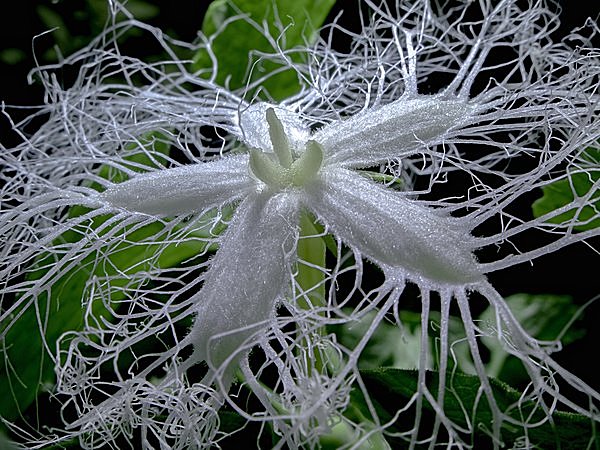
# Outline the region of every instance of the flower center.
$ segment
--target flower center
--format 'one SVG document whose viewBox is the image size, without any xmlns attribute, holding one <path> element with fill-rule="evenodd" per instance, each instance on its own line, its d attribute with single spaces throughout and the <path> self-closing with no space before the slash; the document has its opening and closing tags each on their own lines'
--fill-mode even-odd
<svg viewBox="0 0 600 450">
<path fill-rule="evenodd" d="M 323 160 L 323 148 L 315 140 L 309 140 L 306 145 L 305 151 L 298 156 L 293 153 L 281 122 L 276 115 L 273 108 L 267 108 L 266 113 L 266 119 L 269 126 L 269 133 L 274 153 L 266 153 L 258 149 L 250 149 L 250 155 L 249 166 L 252 174 L 269 186 L 281 189 L 289 187 L 301 187 L 314 178 L 321 168 Z"/>
</svg>

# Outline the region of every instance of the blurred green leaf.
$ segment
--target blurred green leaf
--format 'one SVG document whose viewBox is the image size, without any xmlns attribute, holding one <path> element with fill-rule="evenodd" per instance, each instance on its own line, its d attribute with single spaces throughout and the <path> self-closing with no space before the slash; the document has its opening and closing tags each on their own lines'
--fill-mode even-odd
<svg viewBox="0 0 600 450">
<path fill-rule="evenodd" d="M 47 6 L 41 4 L 36 7 L 36 12 L 42 21 L 49 29 L 53 29 L 53 35 L 58 46 L 65 48 L 70 47 L 71 36 L 61 16 L 56 12 Z"/>
<path fill-rule="evenodd" d="M 584 154 L 584 160 L 590 163 L 589 170 L 577 172 L 570 175 L 568 179 L 559 180 L 542 187 L 543 196 L 534 202 L 532 208 L 534 217 L 540 217 L 572 202 L 575 198 L 590 195 L 590 205 L 580 209 L 575 208 L 551 219 L 549 223 L 561 224 L 567 222 L 576 217 L 578 222 L 584 222 L 573 228 L 578 231 L 590 230 L 600 226 L 600 189 L 597 184 L 600 179 L 600 149 L 588 148 Z"/>
<path fill-rule="evenodd" d="M 202 29 L 205 36 L 211 36 L 222 29 L 221 33 L 212 41 L 211 48 L 218 62 L 218 72 L 216 76 L 216 82 L 223 86 L 228 85 L 231 90 L 243 87 L 246 83 L 248 70 L 252 65 L 252 81 L 281 69 L 281 65 L 266 59 L 253 65 L 259 58 L 256 52 L 275 53 L 276 50 L 263 34 L 240 16 L 246 16 L 261 27 L 266 23 L 271 34 L 282 49 L 287 50 L 305 43 L 305 39 L 312 40 L 316 37 L 315 32 L 324 22 L 335 0 L 215 0 L 209 7 L 204 19 Z M 281 100 L 298 92 L 300 86 L 296 72 L 288 69 L 269 78 L 262 85 L 275 100 Z M 205 50 L 196 55 L 192 70 L 212 69 L 212 58 Z M 290 57 L 295 61 L 299 61 L 300 55 Z"/>
<path fill-rule="evenodd" d="M 458 425 L 464 427 L 470 422 L 474 431 L 474 448 L 492 448 L 487 432 L 492 429 L 493 416 L 486 398 L 481 395 L 479 377 L 456 373 L 447 377 L 444 410 L 449 420 Z M 555 411 L 551 421 L 546 421 L 541 425 L 527 430 L 529 441 L 527 448 L 574 450 L 590 448 L 600 445 L 600 439 L 591 420 L 581 415 Z M 407 403 L 418 389 L 418 371 L 388 368 L 390 369 L 364 370 L 360 372 L 369 397 L 381 422 L 393 421 L 399 407 Z M 492 378 L 490 382 L 494 397 L 500 409 L 516 420 L 527 418 L 529 423 L 535 423 L 546 417 L 546 413 L 534 402 L 521 400 L 522 393 L 506 384 Z M 501 436 L 505 447 L 512 448 L 521 445 L 525 433 L 522 428 L 503 422 L 501 429 Z M 373 420 L 363 393 L 355 388 L 352 393 L 351 405 L 356 408 L 366 417 Z M 421 423 L 422 429 L 432 429 L 435 418 L 433 407 L 424 399 L 424 410 Z M 402 417 L 385 430 L 389 433 L 405 433 L 413 427 L 413 423 Z M 428 372 L 426 378 L 427 385 L 434 398 L 437 398 L 439 376 L 438 372 Z M 387 437 L 394 449 L 408 448 L 407 442 L 395 437 Z M 469 443 L 471 437 L 465 436 Z"/>
<path fill-rule="evenodd" d="M 148 1 L 136 0 L 129 0 L 126 5 L 127 9 L 131 12 L 136 19 L 141 20 L 147 20 L 158 16 L 160 12 L 160 8 Z M 104 6 L 104 9 L 106 9 L 106 0 L 95 0 L 95 2 L 99 4 Z"/>
<path fill-rule="evenodd" d="M 70 1 L 68 7 L 64 5 L 68 2 L 53 2 L 47 5 L 41 4 L 36 7 L 37 15 L 47 28 L 54 29 L 52 35 L 56 45 L 48 49 L 41 55 L 44 61 L 55 61 L 65 55 L 69 55 L 89 44 L 92 39 L 103 31 L 109 20 L 110 6 L 106 0 L 86 0 L 77 2 Z M 138 20 L 148 20 L 160 15 L 160 7 L 148 1 L 140 0 L 128 0 L 125 5 L 128 11 Z M 127 34 L 124 40 L 140 34 L 140 30 L 133 28 Z M 126 19 L 126 15 L 119 11 L 115 18 L 117 22 Z"/>
<path fill-rule="evenodd" d="M 579 309 L 573 302 L 571 296 L 516 294 L 506 298 L 506 302 L 517 320 L 529 334 L 539 340 L 550 341 L 560 339 L 563 344 L 567 344 L 584 336 L 584 330 L 576 327 L 570 326 L 564 335 L 561 334 Z M 530 379 L 519 360 L 505 351 L 498 340 L 488 337 L 483 337 L 482 341 L 490 351 L 490 358 L 486 366 L 488 375 L 495 377 L 514 385 Z M 480 321 L 495 327 L 495 311 L 489 306 L 480 316 Z"/>
<path fill-rule="evenodd" d="M 0 433 L 0 450 L 16 450 L 18 447 L 12 442 L 7 439 L 5 435 L 1 432 Z"/>
<path fill-rule="evenodd" d="M 4 63 L 9 65 L 13 65 L 17 64 L 22 61 L 27 57 L 26 53 L 22 50 L 17 48 L 8 48 L 0 51 L 0 60 Z"/>
<path fill-rule="evenodd" d="M 584 336 L 584 330 L 570 323 L 578 309 L 569 296 L 516 294 L 505 299 L 517 320 L 530 335 L 538 339 L 548 341 L 559 339 L 565 345 Z M 402 327 L 384 321 L 379 325 L 362 352 L 358 362 L 360 369 L 371 369 L 386 367 L 405 369 L 416 369 L 419 364 L 421 348 L 421 316 L 417 312 L 399 311 Z M 478 322 L 489 328 L 490 336 L 482 336 L 481 340 L 489 351 L 489 357 L 486 367 L 487 374 L 515 386 L 530 379 L 520 360 L 509 354 L 495 337 L 496 317 L 492 307 L 488 307 L 478 318 Z M 458 317 L 450 316 L 448 320 L 448 341 L 452 347 L 452 357 L 448 364 L 466 374 L 476 374 L 463 323 Z M 335 334 L 339 342 L 349 349 L 355 348 L 372 322 L 374 313 L 368 313 L 358 320 L 348 324 L 331 326 L 327 328 Z M 431 364 L 431 368 L 436 368 L 437 352 L 441 317 L 438 311 L 430 311 L 429 345 L 427 349 L 427 359 Z"/>
<path fill-rule="evenodd" d="M 273 448 L 280 438 L 272 429 L 270 425 L 265 423 L 249 421 L 228 405 L 223 405 L 218 412 L 220 433 L 222 433 L 222 437 L 219 441 L 219 449 L 225 449 L 261 448 Z M 239 386 L 238 396 L 246 400 L 251 393 L 242 386 Z"/>
<path fill-rule="evenodd" d="M 362 352 L 358 362 L 359 368 L 364 369 L 372 369 L 384 366 L 397 368 L 412 369 L 418 367 L 420 351 L 420 315 L 407 311 L 400 311 L 403 328 L 387 322 L 381 322 Z M 350 349 L 355 348 L 371 324 L 376 313 L 371 312 L 364 315 L 359 319 L 343 325 L 338 325 L 327 327 L 334 333 L 341 344 Z M 427 352 L 431 355 L 431 348 Z"/>
</svg>

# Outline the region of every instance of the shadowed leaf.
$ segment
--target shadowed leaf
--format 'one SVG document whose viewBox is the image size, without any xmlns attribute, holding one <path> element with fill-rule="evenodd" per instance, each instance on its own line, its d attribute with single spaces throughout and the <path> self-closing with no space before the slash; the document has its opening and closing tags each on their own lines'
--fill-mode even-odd
<svg viewBox="0 0 600 450">
<path fill-rule="evenodd" d="M 556 411 L 552 417 L 552 421 L 545 421 L 541 425 L 528 428 L 526 439 L 524 428 L 504 422 L 501 429 L 501 437 L 506 448 L 514 448 L 528 440 L 527 448 L 575 450 L 600 447 L 600 437 L 595 433 L 593 421 L 581 415 Z M 444 409 L 448 419 L 462 426 L 467 426 L 467 419 L 472 423 L 474 448 L 492 448 L 488 433 L 492 428 L 492 413 L 485 398 L 480 392 L 480 379 L 475 376 L 456 373 L 448 376 Z M 393 420 L 399 405 L 405 404 L 417 392 L 418 372 L 413 370 L 391 369 L 382 368 L 375 370 L 362 370 L 361 374 L 369 396 L 382 423 Z M 521 399 L 522 393 L 504 383 L 492 378 L 490 382 L 495 399 L 500 409 L 518 421 L 528 420 L 531 425 L 546 418 L 546 413 L 533 402 Z M 360 390 L 355 390 L 352 395 L 352 404 L 367 418 L 372 417 L 366 402 Z M 430 430 L 434 419 L 433 408 L 428 402 L 424 401 L 425 413 L 422 420 L 421 430 Z M 393 422 L 386 432 L 391 433 L 407 432 L 414 424 L 405 420 Z M 427 372 L 427 386 L 435 399 L 438 394 L 438 372 Z M 390 442 L 395 449 L 408 448 L 407 442 L 395 437 L 389 437 Z M 468 443 L 472 437 L 465 437 Z"/>
</svg>

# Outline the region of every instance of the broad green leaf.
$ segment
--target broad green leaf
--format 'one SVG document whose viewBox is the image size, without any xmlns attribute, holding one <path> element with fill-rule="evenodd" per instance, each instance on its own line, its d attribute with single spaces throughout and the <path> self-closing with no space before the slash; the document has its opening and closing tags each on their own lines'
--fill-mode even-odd
<svg viewBox="0 0 600 450">
<path fill-rule="evenodd" d="M 53 30 L 52 37 L 56 45 L 44 52 L 42 58 L 47 61 L 55 61 L 62 58 L 62 55 L 69 55 L 89 44 L 92 38 L 102 32 L 112 18 L 109 1 L 103 0 L 95 0 L 60 2 L 68 5 L 61 5 L 56 1 L 37 2 L 36 10 L 37 14 L 46 27 Z M 140 0 L 128 0 L 125 5 L 128 11 L 138 20 L 149 20 L 159 15 L 161 8 L 150 1 Z M 124 39 L 140 35 L 140 29 L 131 28 Z M 119 11 L 114 18 L 117 22 L 127 19 L 125 14 Z"/>
<path fill-rule="evenodd" d="M 584 331 L 572 324 L 561 334 L 574 316 L 578 309 L 569 296 L 516 294 L 505 299 L 517 320 L 529 334 L 539 340 L 551 341 L 559 339 L 564 345 L 584 336 Z M 489 351 L 489 357 L 485 365 L 487 374 L 498 379 L 515 386 L 528 381 L 529 377 L 520 360 L 507 352 L 499 341 L 495 338 L 496 316 L 493 307 L 489 306 L 478 316 L 478 321 L 485 330 L 486 326 L 490 336 L 482 336 L 481 341 Z M 449 333 L 448 340 L 452 346 L 453 357 L 450 362 L 451 366 L 455 365 L 462 372 L 468 374 L 476 374 L 463 323 L 459 318 L 450 316 L 448 325 Z M 439 330 L 439 313 L 432 311 L 430 315 L 432 322 L 438 323 L 432 330 Z M 433 338 L 437 339 L 438 335 L 433 333 Z"/>
<path fill-rule="evenodd" d="M 247 17 L 261 28 L 265 22 L 271 34 L 284 50 L 291 49 L 315 38 L 315 32 L 323 23 L 336 0 L 215 0 L 210 6 L 204 18 L 202 29 L 204 35 L 209 37 L 219 32 L 211 43 L 211 48 L 218 62 L 218 72 L 216 76 L 216 82 L 231 89 L 237 89 L 245 86 L 250 68 L 252 71 L 252 81 L 281 69 L 282 65 L 265 59 L 260 61 L 257 52 L 274 54 L 277 50 L 258 29 L 242 17 Z M 288 69 L 269 78 L 263 85 L 274 100 L 281 100 L 298 92 L 300 87 L 296 72 Z M 193 70 L 212 70 L 212 61 L 210 56 L 205 50 L 195 56 Z M 297 62 L 301 56 L 295 54 L 291 59 Z"/>
<path fill-rule="evenodd" d="M 467 426 L 468 420 L 472 422 L 474 448 L 491 448 L 487 431 L 492 429 L 493 417 L 485 396 L 480 395 L 480 380 L 476 376 L 456 373 L 447 377 L 444 410 L 449 419 L 460 426 Z M 596 448 L 600 443 L 600 439 L 591 420 L 581 415 L 557 411 L 552 415 L 552 421 L 530 429 L 526 432 L 531 444 L 526 448 L 574 450 Z M 381 422 L 385 423 L 393 419 L 399 407 L 407 403 L 417 390 L 418 371 L 389 368 L 391 369 L 362 370 L 361 375 L 367 391 Z M 500 409 L 519 421 L 526 417 L 530 418 L 529 423 L 535 423 L 544 418 L 546 414 L 530 401 L 520 401 L 522 393 L 506 384 L 492 378 L 490 382 L 494 397 Z M 502 424 L 501 437 L 506 448 L 512 448 L 525 434 L 524 429 L 510 424 Z M 362 392 L 356 389 L 352 392 L 352 405 L 360 411 L 365 417 L 373 419 Z M 432 406 L 425 399 L 422 421 L 422 430 L 432 429 L 435 418 Z M 412 429 L 413 423 L 402 416 L 386 430 L 390 433 L 400 433 Z M 438 380 L 438 372 L 427 372 L 427 385 L 434 398 L 437 398 Z M 407 448 L 406 443 L 398 438 L 387 438 L 395 449 Z M 470 442 L 471 437 L 465 436 L 466 441 Z"/>
<path fill-rule="evenodd" d="M 578 231 L 590 230 L 600 226 L 600 188 L 598 184 L 600 177 L 600 149 L 588 148 L 585 153 L 583 158 L 590 164 L 586 172 L 575 172 L 566 179 L 556 181 L 542 188 L 543 196 L 533 203 L 532 208 L 534 216 L 539 217 L 571 203 L 575 198 L 576 194 L 578 198 L 590 195 L 590 204 L 580 209 L 576 208 L 559 215 L 550 220 L 549 223 L 561 224 L 566 223 L 576 217 L 581 224 L 573 228 Z"/>
<path fill-rule="evenodd" d="M 399 312 L 402 327 L 386 322 L 381 322 L 362 352 L 358 362 L 359 368 L 364 369 L 373 369 L 381 367 L 390 367 L 404 369 L 416 369 L 419 365 L 421 350 L 421 314 L 409 311 L 403 310 Z M 463 345 L 461 341 L 465 338 L 464 328 L 460 319 L 451 316 L 448 323 L 449 334 L 448 339 L 453 345 L 453 357 L 460 369 L 470 373 L 475 373 L 467 344 Z M 376 314 L 372 312 L 365 315 L 359 320 L 347 324 L 328 327 L 335 333 L 339 342 L 353 350 L 364 335 Z M 435 330 L 439 330 L 440 314 L 434 311 L 430 311 L 430 322 L 433 326 L 429 330 L 430 339 L 427 349 L 427 361 L 435 365 L 434 351 L 437 338 Z"/>
<path fill-rule="evenodd" d="M 113 289 L 130 285 L 135 288 L 128 279 L 128 275 L 148 270 L 151 265 L 162 268 L 172 267 L 202 252 L 206 247 L 205 241 L 187 241 L 177 246 L 167 246 L 157 258 L 152 258 L 159 251 L 159 245 L 123 243 L 112 249 L 106 263 L 98 265 L 94 261 L 99 255 L 93 253 L 83 260 L 76 270 L 71 271 L 58 280 L 53 285 L 50 298 L 45 294 L 39 296 L 36 300 L 37 308 L 28 307 L 6 336 L 6 349 L 0 359 L 0 390 L 7 394 L 0 403 L 0 416 L 9 419 L 13 419 L 28 406 L 45 386 L 51 386 L 53 382 L 53 363 L 44 349 L 44 339 L 51 351 L 55 348 L 57 340 L 64 332 L 82 329 L 83 323 L 82 299 L 87 291 L 89 280 L 95 277 L 117 277 L 109 282 L 114 291 L 110 299 L 115 303 L 125 297 L 124 292 Z M 153 223 L 128 234 L 127 240 L 134 243 L 160 234 L 162 225 Z M 100 302 L 94 302 L 93 317 L 107 316 L 108 312 Z M 51 264 L 50 255 L 39 262 L 44 268 Z M 40 270 L 36 273 L 40 278 L 45 271 Z M 40 332 L 40 324 L 43 324 L 43 338 Z"/>
<path fill-rule="evenodd" d="M 103 264 L 97 264 L 96 260 L 102 258 L 96 253 L 92 253 L 75 268 L 53 283 L 50 297 L 45 293 L 36 299 L 36 307 L 30 306 L 22 311 L 22 315 L 7 334 L 0 350 L 0 392 L 6 393 L 0 403 L 0 416 L 10 420 L 19 416 L 35 399 L 38 394 L 48 386 L 52 386 L 54 378 L 53 363 L 44 347 L 44 342 L 53 353 L 58 339 L 63 333 L 81 329 L 83 321 L 82 299 L 92 277 L 113 277 L 110 282 L 112 293 L 111 300 L 115 302 L 124 298 L 124 292 L 115 288 L 127 286 L 135 287 L 130 280 L 130 275 L 147 270 L 152 266 L 160 268 L 170 268 L 207 250 L 206 236 L 221 230 L 198 229 L 193 234 L 199 239 L 166 246 L 160 244 L 163 227 L 159 222 L 130 230 L 123 241 L 113 247 Z M 150 134 L 142 141 L 146 148 L 128 159 L 133 170 L 154 166 L 161 156 L 168 151 L 168 147 L 158 139 L 159 134 Z M 37 264 L 38 269 L 29 276 L 29 280 L 40 279 L 61 255 L 46 254 L 41 256 Z M 107 166 L 103 166 L 98 170 L 101 176 L 118 182 L 127 178 L 124 173 Z M 83 234 L 75 230 L 71 230 L 61 235 L 61 242 L 78 242 Z M 101 302 L 94 302 L 93 317 L 109 315 Z M 95 218 L 88 226 L 96 230 L 112 216 L 106 215 Z M 88 209 L 81 207 L 71 207 L 69 216 L 74 217 L 86 213 Z M 151 236 L 153 244 L 143 243 Z M 40 331 L 40 326 L 43 330 L 43 337 Z M 109 227 L 102 234 L 109 232 Z"/>
<path fill-rule="evenodd" d="M 507 303 L 517 320 L 530 335 L 540 340 L 551 341 L 558 339 L 564 344 L 570 343 L 584 335 L 584 331 L 571 326 L 562 334 L 579 308 L 572 301 L 571 296 L 543 295 L 517 294 L 506 298 Z M 488 375 L 498 378 L 513 385 L 530 378 L 517 358 L 508 354 L 497 339 L 483 337 L 482 341 L 490 351 L 490 359 L 486 366 Z M 495 327 L 495 314 L 492 308 L 488 307 L 479 317 L 482 324 L 488 324 Z"/>
</svg>

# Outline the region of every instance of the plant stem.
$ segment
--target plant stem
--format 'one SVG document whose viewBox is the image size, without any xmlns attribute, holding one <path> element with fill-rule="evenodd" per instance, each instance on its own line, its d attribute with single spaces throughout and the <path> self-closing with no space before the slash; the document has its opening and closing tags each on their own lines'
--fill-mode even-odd
<svg viewBox="0 0 600 450">
<path fill-rule="evenodd" d="M 296 279 L 299 288 L 304 294 L 298 297 L 298 304 L 301 309 L 308 310 L 325 306 L 326 300 L 325 272 L 321 268 L 325 269 L 327 248 L 323 238 L 315 223 L 315 218 L 307 212 L 302 212 L 300 220 L 300 233 L 301 237 L 298 243 L 297 252 L 298 258 L 304 262 L 298 264 Z M 324 353 L 325 349 L 318 348 L 307 342 L 307 348 L 314 350 L 314 368 L 321 373 L 324 369 Z M 323 336 L 327 331 L 322 327 L 318 332 Z"/>
<path fill-rule="evenodd" d="M 326 263 L 326 246 L 324 240 L 319 236 L 315 236 L 320 234 L 315 226 L 314 219 L 309 213 L 303 212 L 300 220 L 301 234 L 297 249 L 298 258 L 317 267 L 314 267 L 304 264 L 299 264 L 296 279 L 299 286 L 307 295 L 299 297 L 298 302 L 301 308 L 307 310 L 325 305 L 325 285 L 324 280 L 325 276 L 323 271 L 318 269 L 318 267 L 324 268 Z"/>
</svg>

